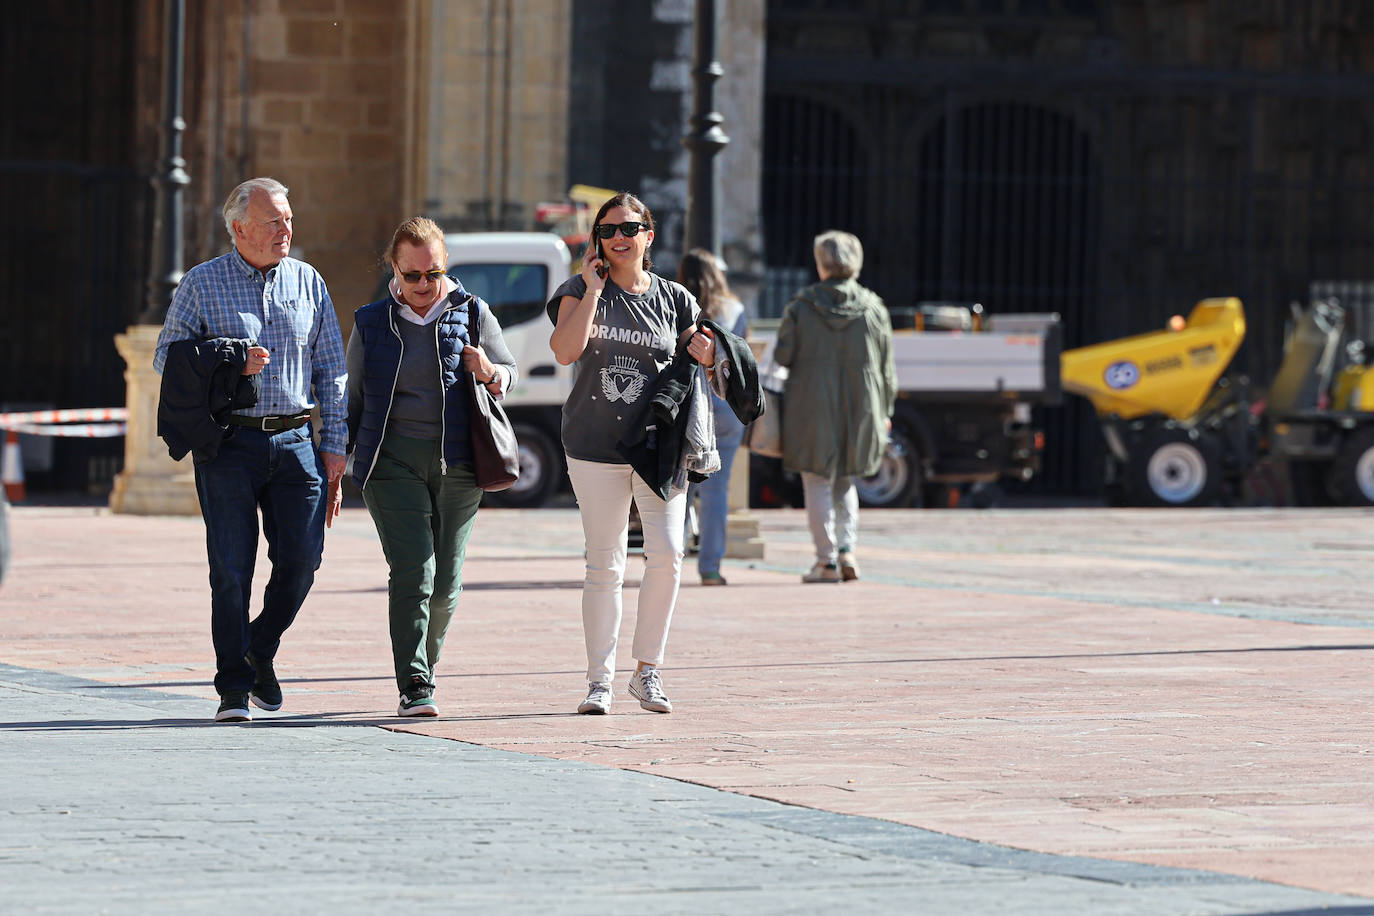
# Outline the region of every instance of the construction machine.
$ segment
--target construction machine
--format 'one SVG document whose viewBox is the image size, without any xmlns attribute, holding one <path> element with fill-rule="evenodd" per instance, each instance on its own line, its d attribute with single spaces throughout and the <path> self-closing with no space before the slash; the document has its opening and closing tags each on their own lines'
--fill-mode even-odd
<svg viewBox="0 0 1374 916">
<path fill-rule="evenodd" d="M 1246 477 L 1263 457 L 1284 461 L 1294 471 L 1295 493 L 1304 502 L 1326 504 L 1374 506 L 1374 368 L 1364 364 L 1362 341 L 1346 342 L 1345 310 L 1334 300 L 1318 300 L 1305 309 L 1296 306 L 1281 365 L 1267 391 L 1255 398 L 1246 379 L 1225 374 L 1247 331 L 1243 306 L 1238 298 L 1213 298 L 1198 302 L 1186 319 L 1174 315 L 1166 329 L 1062 352 L 1061 381 L 1064 390 L 1085 397 L 1094 405 L 1106 444 L 1104 479 L 1109 503 L 1129 505 L 1186 507 L 1235 502 Z"/>
</svg>

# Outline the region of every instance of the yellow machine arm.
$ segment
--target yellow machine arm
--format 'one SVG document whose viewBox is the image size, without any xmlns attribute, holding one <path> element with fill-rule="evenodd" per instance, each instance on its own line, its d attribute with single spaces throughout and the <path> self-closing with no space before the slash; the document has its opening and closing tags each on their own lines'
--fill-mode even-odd
<svg viewBox="0 0 1374 916">
<path fill-rule="evenodd" d="M 1064 351 L 1061 357 L 1061 377 L 1063 389 L 1090 399 L 1099 415 L 1116 415 L 1125 420 L 1156 412 L 1183 421 L 1194 415 L 1208 398 L 1218 378 L 1231 361 L 1244 338 L 1246 326 L 1243 306 L 1237 297 L 1205 299 L 1196 305 L 1181 328 L 1158 331 Z"/>
</svg>

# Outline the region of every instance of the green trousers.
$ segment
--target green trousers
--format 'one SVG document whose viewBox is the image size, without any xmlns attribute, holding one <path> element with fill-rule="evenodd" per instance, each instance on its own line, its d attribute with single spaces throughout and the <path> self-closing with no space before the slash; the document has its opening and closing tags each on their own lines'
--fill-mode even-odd
<svg viewBox="0 0 1374 916">
<path fill-rule="evenodd" d="M 376 526 L 389 568 L 388 603 L 391 642 L 398 689 L 409 687 L 415 674 L 432 686 L 444 639 L 462 589 L 462 570 L 467 543 L 483 493 L 476 485 L 472 465 L 465 463 L 449 466 L 446 474 L 440 473 L 440 443 L 387 433 L 362 495 Z"/>
</svg>

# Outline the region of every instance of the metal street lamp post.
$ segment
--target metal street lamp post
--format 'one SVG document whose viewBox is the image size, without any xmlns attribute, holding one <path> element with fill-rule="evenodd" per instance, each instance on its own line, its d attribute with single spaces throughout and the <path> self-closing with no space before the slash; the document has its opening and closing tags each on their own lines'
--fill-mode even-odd
<svg viewBox="0 0 1374 916">
<path fill-rule="evenodd" d="M 164 142 L 165 157 L 161 164 L 164 172 L 154 177 L 153 182 L 161 186 L 159 196 L 162 206 L 157 242 L 152 247 L 145 309 L 139 319 L 142 324 L 162 324 L 172 294 L 183 277 L 183 189 L 190 181 L 182 154 L 182 138 L 186 125 L 181 113 L 185 38 L 185 0 L 165 0 L 165 62 L 163 88 Z M 165 273 L 158 277 L 156 262 L 159 249 Z"/>
<path fill-rule="evenodd" d="M 717 13 L 715 0 L 695 0 L 695 43 L 693 69 L 693 113 L 690 120 L 691 128 L 682 141 L 690 152 L 688 192 L 685 233 L 687 248 L 703 248 L 720 258 L 721 250 L 718 218 L 720 191 L 714 158 L 730 141 L 721 128 L 723 117 L 714 107 L 714 83 L 725 73 L 717 58 Z"/>
</svg>

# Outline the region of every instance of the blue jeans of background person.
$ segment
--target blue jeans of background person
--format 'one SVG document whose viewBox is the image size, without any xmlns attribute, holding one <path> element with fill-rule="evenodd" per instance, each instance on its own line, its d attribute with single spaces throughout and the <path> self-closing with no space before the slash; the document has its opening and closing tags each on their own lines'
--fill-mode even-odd
<svg viewBox="0 0 1374 916">
<path fill-rule="evenodd" d="M 699 496 L 699 510 L 698 521 L 700 538 L 697 564 L 699 575 L 718 574 L 727 544 L 727 526 L 729 486 L 733 462 L 741 444 L 744 430 L 742 426 L 737 432 L 718 434 L 716 442 L 721 461 L 721 468 L 704 481 L 692 485 L 692 490 Z"/>
<path fill-rule="evenodd" d="M 251 691 L 255 674 L 244 657 L 249 651 L 269 661 L 275 656 L 283 633 L 292 623 L 312 585 L 321 562 L 324 536 L 325 478 L 323 463 L 313 443 L 310 423 L 298 429 L 272 433 L 236 426 L 213 460 L 195 467 L 197 491 L 205 524 L 212 596 L 212 634 L 217 666 L 215 688 L 218 693 Z M 260 613 L 250 623 L 249 608 L 259 537 L 259 508 L 271 566 Z"/>
</svg>

